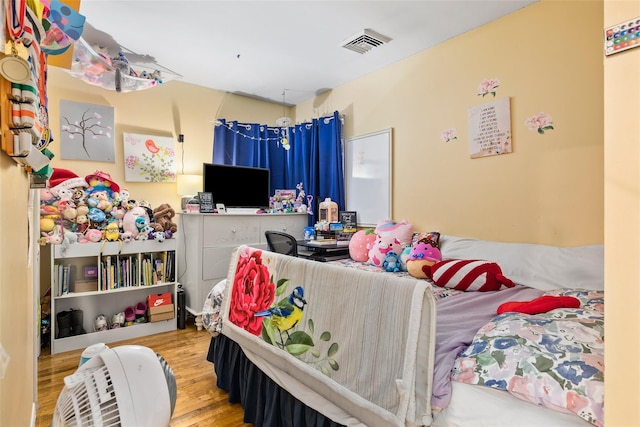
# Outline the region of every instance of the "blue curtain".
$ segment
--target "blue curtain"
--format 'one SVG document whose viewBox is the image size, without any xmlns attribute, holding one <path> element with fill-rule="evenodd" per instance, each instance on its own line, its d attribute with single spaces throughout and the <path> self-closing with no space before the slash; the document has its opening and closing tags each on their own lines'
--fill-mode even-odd
<svg viewBox="0 0 640 427">
<path fill-rule="evenodd" d="M 344 210 L 345 201 L 342 147 L 342 124 L 338 111 L 331 116 L 314 119 L 310 122 L 296 125 L 285 130 L 264 125 L 230 122 L 219 120 L 214 131 L 213 154 L 213 163 L 268 168 L 271 172 L 271 195 L 278 189 L 294 189 L 302 181 L 306 194 L 314 196 L 313 210 L 317 214 L 317 204 L 328 197 L 338 204 L 339 209 Z M 290 149 L 286 150 L 281 142 L 284 135 L 288 138 Z"/>
</svg>

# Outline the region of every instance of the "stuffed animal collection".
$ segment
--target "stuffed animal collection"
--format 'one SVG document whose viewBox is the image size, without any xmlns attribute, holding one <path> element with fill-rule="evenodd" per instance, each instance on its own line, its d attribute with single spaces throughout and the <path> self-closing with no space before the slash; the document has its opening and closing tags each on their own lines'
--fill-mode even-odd
<svg viewBox="0 0 640 427">
<path fill-rule="evenodd" d="M 440 250 L 440 232 L 414 233 L 411 225 L 403 221 L 398 223 L 389 219 L 378 224 L 375 229 L 360 230 L 352 236 L 349 246 L 349 254 L 354 261 L 363 262 L 380 267 L 387 272 L 408 272 L 412 277 L 429 280 L 436 286 L 465 291 L 496 291 L 516 286 L 512 280 L 504 276 L 498 264 L 484 260 L 472 260 L 444 259 Z"/>
<path fill-rule="evenodd" d="M 145 240 L 150 239 L 162 241 L 173 236 L 177 231 L 177 226 L 172 220 L 175 213 L 169 204 L 165 203 L 153 210 L 146 201 L 130 201 L 128 191 L 119 187 L 107 172 L 97 171 L 82 178 L 70 170 L 55 168 L 49 180 L 50 188 L 40 190 L 40 228 L 42 236 L 39 241 L 42 244 L 61 244 L 68 248 L 68 244 L 88 242 Z"/>
</svg>

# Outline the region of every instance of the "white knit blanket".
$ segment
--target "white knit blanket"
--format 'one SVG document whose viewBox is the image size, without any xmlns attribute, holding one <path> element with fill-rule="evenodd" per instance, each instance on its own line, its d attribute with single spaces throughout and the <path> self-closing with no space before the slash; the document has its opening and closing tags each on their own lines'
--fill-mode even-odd
<svg viewBox="0 0 640 427">
<path fill-rule="evenodd" d="M 431 384 L 435 336 L 435 301 L 426 281 L 346 268 L 282 255 L 241 245 L 235 250 L 230 264 L 222 312 L 223 322 L 222 332 L 241 346 L 247 357 L 278 384 L 304 403 L 340 424 L 374 426 L 385 425 L 402 426 L 429 425 L 431 421 Z M 296 298 L 291 298 L 303 309 L 285 307 L 270 317 L 255 315 L 288 299 L 295 289 Z M 298 324 L 287 330 L 288 320 L 299 319 Z"/>
</svg>

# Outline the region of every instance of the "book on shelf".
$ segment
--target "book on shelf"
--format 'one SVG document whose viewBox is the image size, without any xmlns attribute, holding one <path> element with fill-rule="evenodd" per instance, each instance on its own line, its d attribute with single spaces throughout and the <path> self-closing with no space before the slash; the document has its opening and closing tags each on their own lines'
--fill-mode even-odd
<svg viewBox="0 0 640 427">
<path fill-rule="evenodd" d="M 57 296 L 65 295 L 70 293 L 76 268 L 76 265 L 72 265 L 54 264 L 54 280 L 55 289 L 57 289 Z"/>
<path fill-rule="evenodd" d="M 167 282 L 171 282 L 175 281 L 175 273 L 174 269 L 175 261 L 175 251 L 169 251 L 168 253 L 167 251 L 166 270 L 166 278 Z"/>
</svg>

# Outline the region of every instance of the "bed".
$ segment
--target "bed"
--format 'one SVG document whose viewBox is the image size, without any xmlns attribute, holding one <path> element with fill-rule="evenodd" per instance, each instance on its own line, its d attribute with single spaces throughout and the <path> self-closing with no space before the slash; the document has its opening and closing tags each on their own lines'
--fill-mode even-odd
<svg viewBox="0 0 640 427">
<path fill-rule="evenodd" d="M 494 292 L 464 292 L 438 287 L 400 272 L 387 274 L 378 267 L 346 260 L 321 264 L 240 246 L 234 253 L 226 283 L 216 284 L 205 304 L 203 320 L 212 337 L 208 360 L 214 364 L 218 387 L 229 392 L 229 401 L 243 403 L 246 421 L 258 426 L 418 425 L 447 426 L 586 426 L 603 424 L 604 357 L 603 276 L 604 251 L 602 245 L 567 248 L 530 244 L 493 242 L 442 235 L 441 248 L 444 259 L 485 259 L 497 263 L 516 286 Z M 280 339 L 279 330 L 271 325 L 258 333 L 249 323 L 266 325 L 270 322 L 247 315 L 240 319 L 231 312 L 234 284 L 249 253 L 259 257 L 279 295 L 265 299 L 271 305 L 287 296 L 295 284 L 304 284 L 306 302 L 302 321 L 287 333 L 298 335 L 294 340 Z M 524 308 L 541 299 L 555 308 L 533 314 L 510 311 L 497 315 L 496 309 L 504 304 L 525 303 Z M 326 363 L 315 365 L 308 363 L 311 352 L 322 354 Z M 579 307 L 553 306 L 564 298 L 579 300 Z M 309 333 L 309 319 L 321 326 L 312 339 Z M 286 343 L 298 345 L 291 354 L 284 350 Z M 338 349 L 334 358 L 328 356 L 334 343 Z M 324 331 L 332 337 L 324 342 L 319 339 Z"/>
</svg>

